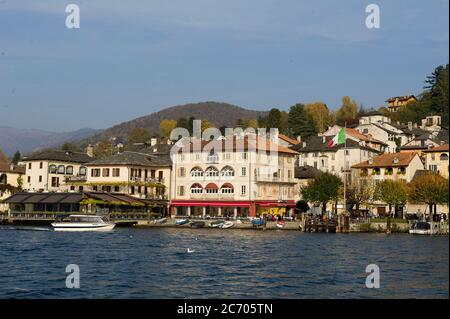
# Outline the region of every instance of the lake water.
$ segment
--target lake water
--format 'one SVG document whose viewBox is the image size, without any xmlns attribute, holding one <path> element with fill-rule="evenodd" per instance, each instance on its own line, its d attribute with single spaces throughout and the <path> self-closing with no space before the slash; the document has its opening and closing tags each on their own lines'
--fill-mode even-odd
<svg viewBox="0 0 450 319">
<path fill-rule="evenodd" d="M 294 231 L 269 231 L 202 229 L 176 229 L 172 228 L 144 229 L 119 228 L 110 233 L 65 233 L 49 231 L 16 230 L 0 225 L 0 298 L 433 298 L 449 298 L 449 237 L 412 236 L 405 234 L 313 234 Z M 65 270 L 68 264 L 77 264 L 80 269 L 80 289 L 67 289 L 65 283 L 67 274 Z M 380 289 L 370 289 L 365 287 L 367 264 L 377 264 L 380 269 Z M 187 253 L 188 247 L 196 252 Z"/>
</svg>

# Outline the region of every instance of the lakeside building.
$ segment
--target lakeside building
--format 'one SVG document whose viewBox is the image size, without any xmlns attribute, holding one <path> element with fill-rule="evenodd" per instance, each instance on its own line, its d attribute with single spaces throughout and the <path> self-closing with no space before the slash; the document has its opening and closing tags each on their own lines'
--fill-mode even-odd
<svg viewBox="0 0 450 319">
<path fill-rule="evenodd" d="M 275 142 L 264 138 L 246 135 L 221 138 L 210 141 L 191 139 L 178 142 L 171 155 L 172 159 L 171 214 L 175 216 L 231 217 L 238 218 L 253 217 L 264 214 L 285 215 L 292 212 L 295 205 L 295 199 L 296 181 L 294 177 L 295 160 L 298 153 Z"/>
<path fill-rule="evenodd" d="M 16 193 L 4 201 L 9 207 L 9 217 L 15 220 L 46 220 L 53 221 L 58 215 L 71 214 L 88 214 L 105 215 L 114 220 L 127 219 L 131 217 L 143 219 L 150 218 L 152 214 L 164 215 L 167 211 L 167 207 L 159 205 L 161 204 L 152 200 L 140 199 L 124 194 L 97 192 L 68 192 L 56 193 L 51 192 L 47 193 Z"/>
<path fill-rule="evenodd" d="M 406 106 L 410 103 L 418 101 L 417 100 L 417 98 L 413 95 L 407 95 L 405 96 L 398 96 L 389 98 L 384 102 L 387 102 L 387 107 L 390 112 L 397 112 L 402 108 Z"/>
<path fill-rule="evenodd" d="M 443 145 L 434 147 L 423 151 L 425 159 L 425 168 L 431 172 L 437 173 L 445 178 L 449 179 L 449 144 L 445 144 Z"/>
<path fill-rule="evenodd" d="M 299 153 L 298 166 L 310 166 L 323 172 L 329 172 L 343 178 L 344 176 L 344 172 L 347 172 L 347 183 L 350 182 L 350 173 L 351 166 L 373 157 L 379 154 L 379 151 L 370 147 L 364 145 L 364 141 L 360 142 L 349 136 L 346 137 L 346 147 L 344 144 L 340 144 L 333 147 L 328 147 L 328 143 L 334 136 L 311 136 L 311 137 L 302 143 L 302 144 L 292 148 Z"/>
<path fill-rule="evenodd" d="M 72 181 L 76 179 L 82 180 L 86 178 L 87 172 L 86 164 L 93 160 L 93 154 L 92 149 L 88 148 L 88 153 L 84 153 L 56 150 L 46 150 L 35 153 L 23 158 L 23 162 L 25 163 L 26 171 L 24 185 L 24 189 L 30 192 L 46 192 L 69 191 L 71 186 L 67 181 Z M 81 185 L 78 191 L 84 190 Z"/>
<path fill-rule="evenodd" d="M 7 211 L 8 207 L 7 205 L 2 203 L 2 201 L 21 189 L 23 184 L 23 181 L 25 173 L 25 167 L 22 165 L 15 165 L 10 162 L 8 158 L 7 158 L 0 149 L 0 212 L 4 212 Z"/>
<path fill-rule="evenodd" d="M 368 160 L 352 166 L 352 174 L 353 178 L 360 179 L 362 182 L 367 183 L 371 180 L 375 185 L 381 181 L 386 180 L 398 180 L 410 183 L 418 171 L 424 171 L 424 165 L 420 157 L 417 153 L 387 153 L 375 157 Z M 380 216 L 384 216 L 386 214 L 388 205 L 378 201 L 374 201 L 371 206 L 372 212 Z M 400 209 L 404 209 L 401 206 Z"/>
<path fill-rule="evenodd" d="M 88 171 L 87 177 L 81 183 L 86 190 L 122 193 L 141 198 L 152 199 L 168 200 L 168 190 L 170 187 L 171 171 L 172 165 L 169 154 L 162 154 L 127 151 L 101 159 L 98 159 L 86 164 Z M 78 181 L 73 182 L 76 185 Z"/>
</svg>

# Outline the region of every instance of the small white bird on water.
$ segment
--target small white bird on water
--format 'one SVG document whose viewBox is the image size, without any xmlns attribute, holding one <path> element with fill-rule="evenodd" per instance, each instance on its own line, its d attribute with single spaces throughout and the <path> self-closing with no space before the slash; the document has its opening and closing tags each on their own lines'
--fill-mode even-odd
<svg viewBox="0 0 450 319">
<path fill-rule="evenodd" d="M 189 248 L 187 248 L 187 253 L 194 253 L 195 251 L 196 250 L 192 250 Z"/>
</svg>

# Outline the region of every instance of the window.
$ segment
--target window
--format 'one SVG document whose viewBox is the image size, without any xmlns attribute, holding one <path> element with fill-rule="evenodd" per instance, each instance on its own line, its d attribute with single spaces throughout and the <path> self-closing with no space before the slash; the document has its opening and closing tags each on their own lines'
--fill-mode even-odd
<svg viewBox="0 0 450 319">
<path fill-rule="evenodd" d="M 164 171 L 159 171 L 158 174 L 158 180 L 161 181 L 162 181 L 164 177 L 163 172 Z"/>
<path fill-rule="evenodd" d="M 246 195 L 246 185 L 242 185 L 241 188 L 241 195 Z"/>
<path fill-rule="evenodd" d="M 38 168 L 42 169 L 43 167 L 43 162 L 40 162 L 40 167 Z"/>
<path fill-rule="evenodd" d="M 231 160 L 231 153 L 227 152 L 225 154 L 225 160 Z"/>
<path fill-rule="evenodd" d="M 435 172 L 437 171 L 437 165 L 429 165 L 429 170 Z"/>
<path fill-rule="evenodd" d="M 110 173 L 110 169 L 108 168 L 103 168 L 102 172 L 102 176 L 105 177 L 109 177 Z"/>
<path fill-rule="evenodd" d="M 221 193 L 224 194 L 232 194 L 234 193 L 234 189 L 233 185 L 232 185 L 228 183 L 224 183 L 226 184 L 222 185 L 221 189 Z"/>
<path fill-rule="evenodd" d="M 31 183 L 31 176 L 27 176 L 27 182 L 30 183 Z"/>
<path fill-rule="evenodd" d="M 435 155 L 433 152 L 431 155 L 431 160 L 435 161 L 433 160 L 435 160 Z"/>
<path fill-rule="evenodd" d="M 194 167 L 191 171 L 191 176 L 194 177 L 202 177 L 203 175 L 203 170 L 199 167 Z"/>
<path fill-rule="evenodd" d="M 91 177 L 100 177 L 100 169 L 96 169 L 98 168 L 94 169 L 91 169 Z"/>
<path fill-rule="evenodd" d="M 113 168 L 112 171 L 112 176 L 115 177 L 119 177 L 120 175 L 120 168 Z"/>
<path fill-rule="evenodd" d="M 200 161 L 201 155 L 200 153 L 195 153 L 195 159 L 196 161 Z"/>
<path fill-rule="evenodd" d="M 206 185 L 205 190 L 207 194 L 217 194 L 219 189 L 217 185 L 213 183 L 208 183 L 210 184 Z"/>
<path fill-rule="evenodd" d="M 178 170 L 178 177 L 185 177 L 185 169 L 184 167 L 180 167 Z"/>
<path fill-rule="evenodd" d="M 51 184 L 52 187 L 59 187 L 59 178 L 57 177 L 52 177 Z"/>
<path fill-rule="evenodd" d="M 178 191 L 177 189 L 178 196 L 184 196 L 185 194 L 185 187 L 183 186 L 178 186 Z"/>
<path fill-rule="evenodd" d="M 56 165 L 50 165 L 49 168 L 49 173 L 52 174 L 56 174 L 57 172 L 57 170 Z"/>
<path fill-rule="evenodd" d="M 120 187 L 118 186 L 114 186 L 114 192 L 120 192 Z"/>
<path fill-rule="evenodd" d="M 292 174 L 291 170 L 288 170 L 288 179 L 291 179 L 292 178 Z"/>
<path fill-rule="evenodd" d="M 218 154 L 213 152 L 212 150 L 208 155 L 207 158 L 207 162 L 210 163 L 218 163 L 219 159 L 219 158 Z"/>
<path fill-rule="evenodd" d="M 40 184 L 42 181 L 42 176 L 38 176 L 40 177 L 38 179 Z"/>
<path fill-rule="evenodd" d="M 87 171 L 86 167 L 82 166 L 79 168 L 79 175 L 82 176 L 86 176 Z"/>
<path fill-rule="evenodd" d="M 449 160 L 449 156 L 446 154 L 441 154 L 440 156 L 440 160 L 443 161 L 448 161 Z"/>
<path fill-rule="evenodd" d="M 203 189 L 201 185 L 197 183 L 196 183 L 191 186 L 191 194 L 201 194 L 203 193 Z"/>
<path fill-rule="evenodd" d="M 241 159 L 246 160 L 248 159 L 248 153 L 247 152 L 243 152 L 242 154 L 241 152 Z"/>
<path fill-rule="evenodd" d="M 333 154 L 335 153 L 331 154 L 331 159 L 334 160 L 335 160 L 335 154 Z"/>
<path fill-rule="evenodd" d="M 67 166 L 66 169 L 66 175 L 73 175 L 73 166 Z"/>
<path fill-rule="evenodd" d="M 31 169 L 32 167 L 32 163 L 28 163 L 28 169 Z"/>
<path fill-rule="evenodd" d="M 232 167 L 228 166 L 227 166 L 222 169 L 221 174 L 224 177 L 233 177 L 235 175 L 234 170 Z"/>
<path fill-rule="evenodd" d="M 242 167 L 241 170 L 241 176 L 243 176 L 243 177 L 247 176 L 247 168 L 246 167 Z"/>
<path fill-rule="evenodd" d="M 63 174 L 65 173 L 65 169 L 64 165 L 59 165 L 57 171 L 58 174 Z"/>
<path fill-rule="evenodd" d="M 205 172 L 205 176 L 208 177 L 217 177 L 219 176 L 219 172 L 218 169 L 212 166 L 211 166 L 207 168 Z"/>
</svg>

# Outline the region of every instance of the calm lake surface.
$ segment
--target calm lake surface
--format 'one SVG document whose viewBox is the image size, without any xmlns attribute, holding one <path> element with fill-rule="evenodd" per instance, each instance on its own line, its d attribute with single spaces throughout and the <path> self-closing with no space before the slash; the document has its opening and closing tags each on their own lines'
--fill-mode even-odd
<svg viewBox="0 0 450 319">
<path fill-rule="evenodd" d="M 405 234 L 392 235 L 376 234 L 313 234 L 294 231 L 269 231 L 202 229 L 182 229 L 164 228 L 142 229 L 120 228 L 108 233 L 65 233 L 49 231 L 19 230 L 0 225 L 0 298 L 449 298 L 449 237 L 412 236 Z M 67 264 L 77 264 L 80 268 L 80 289 L 68 289 L 65 285 Z M 368 264 L 377 264 L 380 269 L 380 289 L 366 289 L 365 284 L 367 274 L 365 270 Z M 187 253 L 188 247 L 196 252 Z"/>
</svg>

